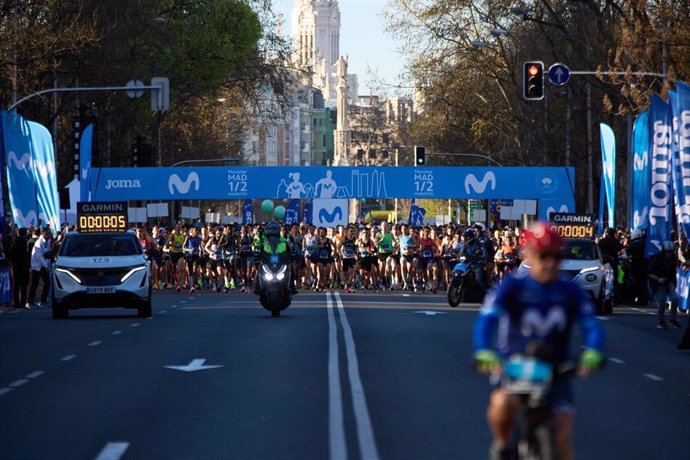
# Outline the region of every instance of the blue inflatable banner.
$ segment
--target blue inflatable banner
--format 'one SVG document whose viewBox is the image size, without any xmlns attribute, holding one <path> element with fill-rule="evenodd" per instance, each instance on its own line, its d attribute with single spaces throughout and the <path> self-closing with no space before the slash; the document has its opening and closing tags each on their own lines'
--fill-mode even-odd
<svg viewBox="0 0 690 460">
<path fill-rule="evenodd" d="M 632 218 L 632 228 L 638 228 L 646 231 L 648 225 L 648 215 L 651 203 L 649 191 L 651 187 L 651 170 L 649 158 L 649 137 L 648 112 L 644 111 L 638 115 L 634 123 L 632 141 L 633 169 L 632 205 L 633 209 Z"/>
<path fill-rule="evenodd" d="M 50 224 L 53 231 L 60 230 L 59 214 L 59 205 L 55 164 L 52 139 L 47 129 L 42 125 L 27 120 L 14 112 L 2 111 L 2 127 L 9 196 L 13 219 L 16 224 L 24 227 Z"/>
<path fill-rule="evenodd" d="M 249 224 L 253 224 L 254 222 L 253 209 L 252 199 L 246 199 L 244 204 L 243 211 L 243 219 L 242 221 L 244 225 Z"/>
<path fill-rule="evenodd" d="M 662 242 L 671 239 L 672 220 L 671 209 L 672 199 L 671 168 L 671 153 L 672 127 L 670 106 L 657 96 L 653 94 L 650 98 L 650 113 L 649 117 L 651 164 L 651 187 L 649 192 L 651 204 L 648 216 L 649 224 L 646 240 L 645 256 L 648 258 L 660 251 Z"/>
<path fill-rule="evenodd" d="M 615 136 L 610 126 L 601 122 L 600 127 L 600 132 L 602 156 L 602 174 L 606 196 L 608 215 L 608 226 L 615 227 L 615 199 L 616 149 Z"/>
<path fill-rule="evenodd" d="M 285 225 L 290 225 L 294 224 L 299 223 L 299 211 L 300 199 L 291 199 L 286 209 L 284 220 Z"/>
<path fill-rule="evenodd" d="M 313 201 L 314 200 L 310 199 L 305 204 L 302 211 L 302 215 L 301 222 L 311 224 L 312 222 L 312 217 Z"/>
<path fill-rule="evenodd" d="M 80 143 L 80 169 L 79 173 L 80 189 L 80 201 L 90 201 L 90 178 L 92 163 L 92 150 L 93 128 L 93 124 L 89 124 L 82 133 Z"/>
<path fill-rule="evenodd" d="M 540 218 L 546 218 L 547 208 L 557 211 L 574 212 L 574 169 L 561 167 L 427 167 L 423 168 L 407 167 L 261 167 L 178 167 L 156 168 L 93 168 L 91 178 L 92 200 L 98 201 L 135 200 L 222 199 L 271 198 L 283 199 L 342 198 L 422 198 L 457 199 L 468 198 L 481 199 L 500 198 L 544 200 L 548 204 L 540 208 Z"/>
<path fill-rule="evenodd" d="M 678 223 L 682 228 L 686 236 L 690 234 L 690 86 L 680 82 L 676 82 L 676 91 L 671 99 L 671 105 L 673 124 L 673 149 L 674 169 L 676 173 L 675 187 L 677 204 L 676 210 Z"/>
<path fill-rule="evenodd" d="M 680 267 L 676 269 L 677 280 L 676 291 L 679 297 L 679 303 L 678 307 L 683 311 L 687 311 L 690 306 L 690 270 Z"/>
<path fill-rule="evenodd" d="M 4 189 L 5 191 L 3 175 L 4 174 L 0 173 L 0 237 L 4 239 L 7 234 L 5 211 L 5 208 L 4 204 L 5 202 Z M 5 157 L 4 152 L 4 148 L 2 123 L 0 120 L 0 171 L 5 171 L 4 165 Z M 9 247 L 4 250 L 9 251 Z"/>
</svg>

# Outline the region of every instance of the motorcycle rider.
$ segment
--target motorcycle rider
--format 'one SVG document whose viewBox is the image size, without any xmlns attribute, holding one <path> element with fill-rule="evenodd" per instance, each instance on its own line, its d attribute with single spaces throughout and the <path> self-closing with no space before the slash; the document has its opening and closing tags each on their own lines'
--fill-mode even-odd
<svg viewBox="0 0 690 460">
<path fill-rule="evenodd" d="M 560 279 L 559 268 L 565 246 L 564 241 L 546 222 L 538 222 L 525 236 L 525 255 L 529 262 L 529 273 L 520 276 L 509 277 L 500 284 L 495 292 L 487 296 L 475 325 L 473 338 L 476 364 L 480 371 L 500 375 L 502 359 L 498 357 L 524 353 L 528 344 L 535 341 L 547 347 L 551 353 L 554 368 L 570 359 L 570 340 L 575 322 L 581 326 L 585 349 L 579 360 L 578 372 L 579 376 L 586 376 L 603 365 L 604 333 L 594 315 L 594 309 L 587 295 L 574 282 Z M 572 445 L 573 419 L 574 410 L 570 378 L 554 376 L 551 390 L 551 403 L 555 444 L 558 459 L 573 459 Z M 495 388 L 491 395 L 487 415 L 494 441 L 491 451 L 491 459 L 509 458 L 510 453 L 506 448 L 520 405 L 519 396 L 511 394 L 500 388 Z M 492 340 L 495 332 L 498 349 Z"/>
<path fill-rule="evenodd" d="M 475 274 L 475 280 L 479 286 L 486 290 L 487 287 L 484 280 L 484 267 L 488 256 L 485 244 L 476 237 L 476 233 L 474 229 L 471 228 L 466 230 L 463 234 L 464 245 L 461 252 L 460 256 L 465 257 L 470 265 L 470 267 Z"/>
<path fill-rule="evenodd" d="M 270 221 L 265 226 L 261 241 L 262 242 L 260 259 L 261 263 L 270 263 L 271 256 L 278 256 L 279 264 L 285 264 L 290 272 L 290 284 L 289 288 L 291 294 L 296 294 L 295 282 L 295 278 L 290 261 L 287 240 L 281 234 L 281 227 L 279 223 L 275 221 Z M 255 294 L 259 294 L 258 272 L 255 282 Z"/>
</svg>

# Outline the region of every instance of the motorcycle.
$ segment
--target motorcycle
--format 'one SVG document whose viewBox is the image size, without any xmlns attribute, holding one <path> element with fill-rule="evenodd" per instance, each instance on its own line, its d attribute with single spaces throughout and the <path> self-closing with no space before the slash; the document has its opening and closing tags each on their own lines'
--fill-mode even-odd
<svg viewBox="0 0 690 460">
<path fill-rule="evenodd" d="M 260 268 L 258 276 L 258 292 L 260 303 L 266 310 L 270 311 L 272 317 L 279 317 L 282 311 L 289 307 L 291 303 L 290 283 L 292 282 L 291 277 L 291 271 L 288 264 L 281 262 L 279 255 L 270 255 L 269 260 L 264 261 L 260 264 Z"/>
<path fill-rule="evenodd" d="M 471 261 L 463 256 L 453 268 L 451 274 L 450 284 L 447 290 L 447 298 L 448 302 L 451 307 L 456 307 L 462 302 L 481 302 L 486 292 L 484 288 L 476 282 L 476 274 L 471 268 Z"/>
</svg>

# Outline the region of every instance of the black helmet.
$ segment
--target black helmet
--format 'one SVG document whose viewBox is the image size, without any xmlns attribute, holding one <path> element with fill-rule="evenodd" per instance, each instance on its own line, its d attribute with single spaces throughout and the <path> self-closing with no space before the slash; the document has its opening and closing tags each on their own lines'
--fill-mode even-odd
<svg viewBox="0 0 690 460">
<path fill-rule="evenodd" d="M 465 231 L 462 236 L 467 240 L 475 238 L 476 234 L 474 230 L 474 229 L 471 228 L 466 230 Z"/>
<path fill-rule="evenodd" d="M 265 226 L 264 232 L 267 237 L 272 236 L 280 236 L 280 225 L 278 222 L 274 221 L 269 221 Z"/>
</svg>

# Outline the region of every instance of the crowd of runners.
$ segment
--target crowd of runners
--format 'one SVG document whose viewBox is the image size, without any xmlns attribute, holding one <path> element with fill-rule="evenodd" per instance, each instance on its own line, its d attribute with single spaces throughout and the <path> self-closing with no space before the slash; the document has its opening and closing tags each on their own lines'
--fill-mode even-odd
<svg viewBox="0 0 690 460">
<path fill-rule="evenodd" d="M 480 224 L 470 227 L 454 225 L 413 227 L 405 224 L 396 225 L 382 222 L 378 225 L 366 226 L 353 225 L 329 228 L 303 224 L 282 227 L 281 234 L 287 242 L 289 258 L 297 275 L 297 288 L 303 290 L 341 289 L 347 292 L 393 290 L 425 291 L 435 293 L 448 285 L 452 268 L 464 254 L 484 266 L 486 283 L 490 283 L 519 265 L 518 246 L 519 229 L 506 229 L 489 232 Z M 263 240 L 263 225 L 228 225 L 184 226 L 178 224 L 168 230 L 160 226 L 141 227 L 136 230 L 143 247 L 152 260 L 152 274 L 155 289 L 226 292 L 237 290 L 252 292 Z"/>
</svg>

